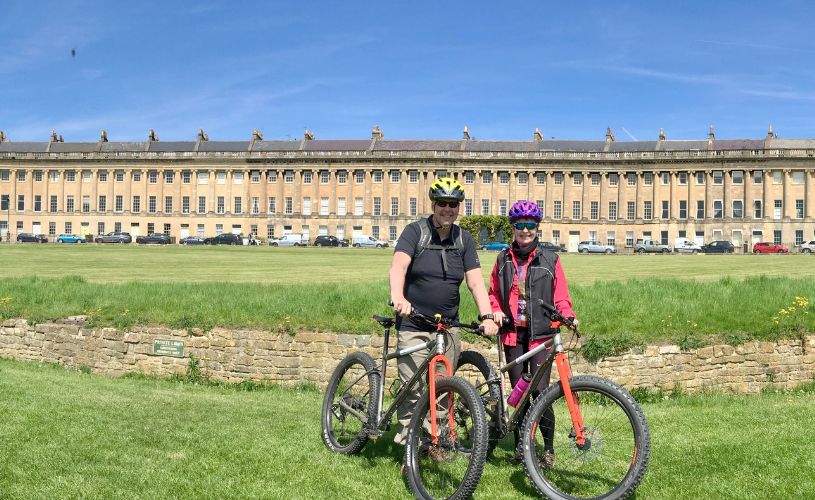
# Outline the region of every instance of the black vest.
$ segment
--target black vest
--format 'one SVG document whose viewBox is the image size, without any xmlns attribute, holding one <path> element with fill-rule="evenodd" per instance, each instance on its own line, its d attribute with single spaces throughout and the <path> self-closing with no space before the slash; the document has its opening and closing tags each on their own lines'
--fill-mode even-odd
<svg viewBox="0 0 815 500">
<path fill-rule="evenodd" d="M 528 329 L 531 341 L 556 334 L 560 330 L 550 327 L 551 320 L 546 310 L 538 304 L 539 298 L 554 306 L 554 278 L 555 268 L 558 258 L 557 254 L 539 246 L 533 258 L 527 260 L 526 264 L 525 283 L 527 310 Z M 505 249 L 497 256 L 499 289 L 502 312 L 514 323 L 515 316 L 510 309 L 509 300 L 509 295 L 515 276 L 516 270 L 509 249 Z"/>
</svg>

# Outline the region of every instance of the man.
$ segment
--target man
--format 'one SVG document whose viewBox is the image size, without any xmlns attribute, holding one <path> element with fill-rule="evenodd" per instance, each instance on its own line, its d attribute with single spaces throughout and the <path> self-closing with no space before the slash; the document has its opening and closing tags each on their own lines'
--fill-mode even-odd
<svg viewBox="0 0 815 500">
<path fill-rule="evenodd" d="M 475 245 L 470 234 L 454 224 L 465 196 L 462 186 L 454 178 L 438 178 L 430 187 L 429 194 L 432 204 L 433 214 L 408 225 L 397 240 L 390 272 L 390 290 L 394 313 L 399 315 L 396 325 L 399 350 L 428 341 L 434 333 L 412 322 L 408 317 L 412 308 L 425 315 L 440 314 L 445 317 L 457 318 L 460 299 L 459 289 L 461 282 L 465 280 L 479 310 L 479 319 L 486 335 L 497 335 L 498 327 L 494 321 Z M 397 444 L 405 444 L 411 415 L 420 395 L 418 391 L 410 395 L 397 412 L 399 431 L 394 439 Z M 404 384 L 410 379 L 427 356 L 427 351 L 421 351 L 397 359 L 400 380 Z M 446 355 L 455 368 L 460 352 L 460 334 L 455 328 L 446 342 Z"/>
</svg>

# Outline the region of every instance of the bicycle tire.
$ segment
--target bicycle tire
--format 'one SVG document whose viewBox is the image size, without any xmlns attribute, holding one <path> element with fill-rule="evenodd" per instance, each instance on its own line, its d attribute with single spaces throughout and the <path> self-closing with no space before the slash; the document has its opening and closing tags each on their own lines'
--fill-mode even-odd
<svg viewBox="0 0 815 500">
<path fill-rule="evenodd" d="M 324 399 L 322 410 L 322 439 L 328 449 L 340 454 L 351 455 L 359 453 L 367 442 L 371 426 L 375 424 L 376 414 L 376 400 L 379 390 L 380 378 L 373 357 L 363 352 L 354 352 L 345 357 L 336 367 L 329 380 Z M 349 407 L 356 411 L 357 415 L 347 409 Z"/>
<path fill-rule="evenodd" d="M 485 410 L 488 429 L 488 443 L 487 456 L 491 454 L 502 437 L 500 429 L 500 421 L 503 405 L 500 384 L 497 380 L 487 382 L 495 378 L 495 373 L 490 363 L 481 353 L 474 351 L 461 351 L 458 361 L 455 375 L 463 378 L 473 386 L 480 397 Z"/>
<path fill-rule="evenodd" d="M 404 471 L 407 486 L 417 499 L 443 498 L 456 500 L 469 498 L 475 490 L 482 474 L 486 459 L 488 431 L 482 402 L 474 388 L 462 378 L 455 377 L 439 377 L 436 382 L 437 399 L 439 406 L 437 414 L 439 444 L 429 445 L 429 432 L 425 427 L 430 411 L 429 391 L 425 391 L 415 408 L 409 426 L 408 436 L 405 448 Z M 448 394 L 453 396 L 455 426 L 452 433 L 449 428 L 447 411 L 444 402 L 448 400 Z"/>
<path fill-rule="evenodd" d="M 650 437 L 648 425 L 641 408 L 624 388 L 606 379 L 594 376 L 574 376 L 570 382 L 572 393 L 578 398 L 589 442 L 587 446 L 580 447 L 574 441 L 574 435 L 562 387 L 559 382 L 551 385 L 535 402 L 525 418 L 522 429 L 523 458 L 527 476 L 538 491 L 549 499 L 618 499 L 630 497 L 644 476 L 650 457 Z M 554 411 L 554 464 L 542 465 L 544 443 L 538 440 L 535 425 L 546 425 L 539 420 L 550 405 Z"/>
</svg>

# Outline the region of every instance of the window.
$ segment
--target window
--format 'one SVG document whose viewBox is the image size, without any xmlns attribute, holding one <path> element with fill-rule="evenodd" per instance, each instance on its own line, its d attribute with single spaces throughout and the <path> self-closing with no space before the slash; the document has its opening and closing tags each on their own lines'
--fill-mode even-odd
<svg viewBox="0 0 815 500">
<path fill-rule="evenodd" d="M 172 171 L 165 171 L 165 183 L 173 183 L 174 179 L 174 172 Z"/>
<path fill-rule="evenodd" d="M 500 172 L 499 175 L 499 183 L 503 185 L 507 185 L 509 182 L 509 174 L 506 172 Z"/>
<path fill-rule="evenodd" d="M 379 227 L 377 224 L 376 226 L 372 226 L 372 237 L 376 239 L 379 239 Z"/>
<path fill-rule="evenodd" d="M 329 198 L 327 197 L 321 197 L 320 200 L 320 215 L 329 215 Z"/>
<path fill-rule="evenodd" d="M 293 183 L 294 177 L 294 172 L 291 170 L 286 170 L 284 173 L 284 183 L 289 184 Z"/>
<path fill-rule="evenodd" d="M 148 222 L 147 227 L 148 234 L 156 232 L 155 231 L 155 224 L 153 223 L 149 223 Z"/>
<path fill-rule="evenodd" d="M 780 219 L 782 218 L 783 210 L 783 204 L 782 200 L 774 200 L 774 219 Z"/>
<path fill-rule="evenodd" d="M 713 180 L 713 184 L 716 185 L 722 185 L 723 183 L 723 178 L 722 171 L 717 170 L 712 172 Z"/>
<path fill-rule="evenodd" d="M 165 196 L 165 200 L 164 213 L 165 213 L 169 214 L 173 212 L 173 197 L 171 196 Z"/>
<path fill-rule="evenodd" d="M 49 178 L 51 183 L 55 183 L 58 182 L 59 176 L 59 172 L 55 171 L 50 171 L 49 174 Z"/>
<path fill-rule="evenodd" d="M 685 172 L 682 172 L 678 173 L 678 184 L 681 185 L 687 185 L 688 183 L 688 174 Z"/>
<path fill-rule="evenodd" d="M 705 202 L 701 200 L 697 200 L 696 205 L 696 219 L 697 219 L 701 220 L 705 218 Z"/>
<path fill-rule="evenodd" d="M 99 171 L 98 174 L 98 180 L 101 182 L 106 182 L 107 180 L 107 172 L 105 171 Z"/>
<path fill-rule="evenodd" d="M 182 183 L 185 184 L 190 184 L 191 182 L 191 172 L 189 171 L 183 171 L 182 174 Z"/>
<path fill-rule="evenodd" d="M 51 195 L 50 198 L 50 212 L 54 213 L 58 211 L 58 197 L 55 195 Z"/>
<path fill-rule="evenodd" d="M 643 219 L 647 220 L 651 220 L 653 217 L 653 206 L 652 201 L 644 201 L 643 204 Z"/>
<path fill-rule="evenodd" d="M 783 178 L 783 172 L 779 171 L 773 171 L 772 174 L 773 180 L 773 184 L 779 185 L 782 184 Z"/>
<path fill-rule="evenodd" d="M 687 200 L 679 200 L 679 219 L 687 219 L 688 217 L 688 204 Z"/>
<path fill-rule="evenodd" d="M 721 219 L 723 216 L 722 200 L 714 200 L 713 205 L 713 218 L 717 219 Z"/>
<path fill-rule="evenodd" d="M 397 197 L 391 197 L 391 216 L 397 216 L 399 213 L 399 198 Z"/>
<path fill-rule="evenodd" d="M 18 195 L 17 206 L 17 210 L 20 211 L 24 211 L 25 209 L 25 196 L 23 195 Z"/>
<path fill-rule="evenodd" d="M 157 204 L 156 196 L 149 196 L 148 201 L 148 213 L 155 213 L 156 211 L 156 202 Z"/>
<path fill-rule="evenodd" d="M 594 186 L 599 186 L 600 184 L 600 175 L 596 173 L 592 173 L 591 176 L 591 185 Z"/>
<path fill-rule="evenodd" d="M 418 181 L 418 171 L 414 170 L 408 171 L 409 183 L 417 183 Z"/>
<path fill-rule="evenodd" d="M 466 216 L 474 214 L 473 213 L 473 203 L 472 199 L 466 199 L 464 203 L 464 207 L 465 211 L 464 215 Z M 411 214 L 414 215 L 416 214 Z"/>
<path fill-rule="evenodd" d="M 69 182 L 75 182 L 76 171 L 67 171 L 66 174 L 66 181 Z"/>
<path fill-rule="evenodd" d="M 267 239 L 274 239 L 275 235 L 274 229 L 274 225 L 272 224 L 267 224 Z"/>
<path fill-rule="evenodd" d="M 355 197 L 354 202 L 354 215 L 357 216 L 363 215 L 363 198 L 361 197 Z"/>
<path fill-rule="evenodd" d="M 544 185 L 545 183 L 546 174 L 542 172 L 538 172 L 537 174 L 536 172 L 536 184 L 539 185 Z"/>
<path fill-rule="evenodd" d="M 661 218 L 666 220 L 670 218 L 670 202 L 666 200 L 661 201 Z"/>
<path fill-rule="evenodd" d="M 754 208 L 754 218 L 758 219 L 762 218 L 762 201 L 760 200 L 754 200 L 753 206 Z"/>
<path fill-rule="evenodd" d="M 389 229 L 389 239 L 392 240 L 396 240 L 397 238 L 397 227 L 395 226 L 390 226 Z"/>
<path fill-rule="evenodd" d="M 482 179 L 482 184 L 491 184 L 492 180 L 492 176 L 491 172 L 483 172 L 481 173 Z"/>
<path fill-rule="evenodd" d="M 241 214 L 242 212 L 242 197 L 238 196 L 234 197 L 233 201 L 234 209 L 233 213 L 237 214 Z"/>
<path fill-rule="evenodd" d="M 559 172 L 556 172 L 554 175 L 554 184 L 557 185 L 562 185 L 563 183 L 563 174 Z"/>
<path fill-rule="evenodd" d="M 43 172 L 39 170 L 38 171 L 34 171 L 34 181 L 37 182 L 41 182 L 43 178 Z"/>
<path fill-rule="evenodd" d="M 75 205 L 74 200 L 74 196 L 72 195 L 67 195 L 66 200 L 66 212 L 74 212 L 75 207 L 73 206 Z"/>
<path fill-rule="evenodd" d="M 633 247 L 634 241 L 634 235 L 633 231 L 626 231 L 626 235 L 625 246 L 631 248 L 629 247 Z"/>
<path fill-rule="evenodd" d="M 26 172 L 23 170 L 19 170 L 17 173 L 17 180 L 18 182 L 22 182 L 25 181 L 26 176 Z"/>
<path fill-rule="evenodd" d="M 627 186 L 635 186 L 636 184 L 636 174 L 632 173 L 627 173 L 626 176 L 627 182 Z"/>
<path fill-rule="evenodd" d="M 379 197 L 373 197 L 373 215 L 376 216 L 380 216 L 381 214 L 381 198 Z"/>
<path fill-rule="evenodd" d="M 267 171 L 267 183 L 276 183 L 277 181 L 277 171 L 276 171 L 271 170 Z M 273 232 L 273 228 L 272 226 L 272 230 Z"/>
<path fill-rule="evenodd" d="M 133 172 L 133 181 L 138 182 L 140 182 L 142 176 L 140 171 L 135 171 L 137 172 Z"/>
<path fill-rule="evenodd" d="M 48 232 L 49 236 L 55 236 L 56 234 L 56 222 L 49 222 L 49 227 Z"/>
<path fill-rule="evenodd" d="M 216 213 L 219 214 L 224 214 L 225 212 L 225 197 L 223 196 L 218 196 L 216 199 Z"/>
<path fill-rule="evenodd" d="M 390 173 L 390 177 L 391 183 L 399 183 L 401 180 L 401 173 L 397 170 L 391 170 Z"/>
<path fill-rule="evenodd" d="M 599 202 L 597 201 L 591 201 L 590 204 L 590 219 L 593 220 L 598 220 L 599 218 Z"/>
<path fill-rule="evenodd" d="M 545 217 L 545 212 L 546 214 L 545 208 L 546 208 L 544 203 L 543 200 L 536 200 L 535 202 L 541 211 L 542 218 L 543 217 Z"/>
<path fill-rule="evenodd" d="M 616 221 L 617 219 L 617 202 L 613 201 L 611 201 L 608 205 L 608 220 L 611 221 Z"/>
<path fill-rule="evenodd" d="M 166 222 L 163 226 L 163 233 L 168 236 L 170 235 L 171 229 L 171 224 L 167 223 Z"/>
<path fill-rule="evenodd" d="M 743 218 L 743 200 L 732 200 L 732 218 Z"/>
<path fill-rule="evenodd" d="M 206 212 L 206 197 L 204 196 L 199 196 L 198 199 L 198 213 L 201 214 L 205 214 Z"/>
<path fill-rule="evenodd" d="M 490 203 L 489 199 L 482 199 L 482 215 L 489 215 L 490 209 Z"/>
<path fill-rule="evenodd" d="M 293 208 L 292 197 L 285 197 L 284 200 L 284 214 L 289 215 L 293 214 Z"/>
<path fill-rule="evenodd" d="M 616 245 L 616 232 L 614 231 L 607 231 L 607 245 L 614 246 Z"/>
<path fill-rule="evenodd" d="M 803 230 L 795 230 L 795 245 L 801 245 L 803 242 Z"/>
<path fill-rule="evenodd" d="M 562 215 L 562 201 L 560 200 L 555 200 L 553 204 L 553 218 L 558 220 L 561 219 Z"/>
<path fill-rule="evenodd" d="M 805 218 L 804 217 L 804 200 L 802 199 L 796 199 L 795 202 L 795 217 L 799 219 Z"/>
<path fill-rule="evenodd" d="M 758 170 L 754 170 L 753 173 L 753 183 L 756 184 L 762 184 L 763 182 L 763 171 Z"/>
<path fill-rule="evenodd" d="M 735 185 L 739 185 L 744 183 L 744 172 L 740 170 L 736 170 L 731 172 L 732 179 L 732 183 Z"/>
<path fill-rule="evenodd" d="M 72 222 L 65 222 L 64 226 L 65 228 L 65 232 L 66 234 L 70 234 L 73 233 L 72 228 Z"/>
<path fill-rule="evenodd" d="M 136 213 L 140 212 L 140 196 L 137 195 L 132 197 L 132 212 Z"/>
<path fill-rule="evenodd" d="M 670 185 L 670 173 L 666 172 L 661 173 L 661 184 L 664 185 Z"/>
<path fill-rule="evenodd" d="M 781 245 L 782 243 L 782 231 L 780 230 L 774 230 L 773 232 L 774 234 L 773 241 L 775 245 Z"/>
<path fill-rule="evenodd" d="M 412 196 L 409 200 L 409 205 L 410 215 L 412 216 L 416 216 L 417 214 L 417 198 L 413 197 Z M 472 200 L 468 200 L 470 201 L 470 206 L 472 209 Z M 466 202 L 465 200 L 465 204 L 466 206 Z"/>
<path fill-rule="evenodd" d="M 216 224 L 215 229 L 216 235 L 224 234 L 223 233 L 223 224 Z"/>
<path fill-rule="evenodd" d="M 10 180 L 9 171 L 7 170 L 0 170 L 0 181 L 2 181 L 6 182 Z"/>
<path fill-rule="evenodd" d="M 383 182 L 383 172 L 380 170 L 376 170 L 372 172 L 373 182 L 378 184 Z"/>
<path fill-rule="evenodd" d="M 588 239 L 591 241 L 598 241 L 597 235 L 597 231 L 595 230 L 590 230 L 588 233 Z"/>
<path fill-rule="evenodd" d="M 635 219 L 636 215 L 635 206 L 635 202 L 631 201 L 627 201 L 627 220 L 632 221 Z"/>
<path fill-rule="evenodd" d="M 805 180 L 805 175 L 803 171 L 793 171 L 792 174 L 792 183 L 795 184 L 799 185 L 804 184 Z"/>
<path fill-rule="evenodd" d="M 156 184 L 157 182 L 158 173 L 155 171 L 149 171 L 148 174 L 148 182 L 151 184 Z"/>
<path fill-rule="evenodd" d="M 519 185 L 527 185 L 528 183 L 528 174 L 522 172 L 517 174 L 518 182 Z"/>
<path fill-rule="evenodd" d="M 346 198 L 344 197 L 340 197 L 337 201 L 337 215 L 340 216 L 345 216 L 346 214 Z"/>
<path fill-rule="evenodd" d="M 666 245 L 668 245 L 668 240 L 669 236 L 668 231 L 664 230 L 663 229 L 660 233 L 660 240 L 661 244 Z"/>
<path fill-rule="evenodd" d="M 83 195 L 82 198 L 82 213 L 86 213 L 90 212 L 90 196 L 88 195 Z"/>
<path fill-rule="evenodd" d="M 472 172 L 466 172 L 464 175 L 465 184 L 473 184 L 474 182 L 474 173 Z"/>
<path fill-rule="evenodd" d="M 41 212 L 42 210 L 42 196 L 40 195 L 35 195 L 34 198 L 34 204 L 33 211 L 36 212 Z"/>
<path fill-rule="evenodd" d="M 581 205 L 579 201 L 573 201 L 572 204 L 572 219 L 576 220 L 580 220 L 581 213 Z"/>
<path fill-rule="evenodd" d="M 106 196 L 101 194 L 98 198 L 98 202 L 97 211 L 101 212 L 105 212 L 107 208 L 106 205 Z"/>
<path fill-rule="evenodd" d="M 696 181 L 696 185 L 704 185 L 705 183 L 705 173 L 703 172 L 696 172 L 695 175 Z"/>
<path fill-rule="evenodd" d="M 103 222 L 98 222 L 97 225 L 97 234 L 105 234 L 105 223 Z"/>
<path fill-rule="evenodd" d="M 619 183 L 619 178 L 617 173 L 611 173 L 607 176 L 609 177 L 609 186 L 617 186 Z"/>
<path fill-rule="evenodd" d="M 276 213 L 276 197 L 268 197 L 267 209 L 268 213 L 272 214 Z"/>
<path fill-rule="evenodd" d="M 303 174 L 303 183 L 306 184 L 311 184 L 312 182 L 312 172 L 310 171 L 304 171 Z"/>
<path fill-rule="evenodd" d="M 320 183 L 323 184 L 328 184 L 330 179 L 329 171 L 323 170 L 321 171 L 320 172 Z"/>
<path fill-rule="evenodd" d="M 552 233 L 552 241 L 555 245 L 559 245 L 560 243 L 560 230 L 553 230 Z"/>
<path fill-rule="evenodd" d="M 305 215 L 311 215 L 311 198 L 309 197 L 304 197 L 302 201 L 302 214 Z"/>
<path fill-rule="evenodd" d="M 364 171 L 358 170 L 356 171 L 355 172 L 355 183 L 358 184 L 363 184 L 365 175 Z"/>
<path fill-rule="evenodd" d="M 115 198 L 115 211 L 118 212 L 122 212 L 123 210 L 123 195 L 116 195 Z"/>
<path fill-rule="evenodd" d="M 575 186 L 579 186 L 583 184 L 583 174 L 581 173 L 575 173 L 572 178 L 574 187 Z"/>
<path fill-rule="evenodd" d="M 208 172 L 199 172 L 197 173 L 198 183 L 200 185 L 204 185 L 208 184 L 209 175 Z"/>
<path fill-rule="evenodd" d="M 182 213 L 185 214 L 189 214 L 190 212 L 190 197 L 188 196 L 183 196 L 182 199 Z"/>
</svg>

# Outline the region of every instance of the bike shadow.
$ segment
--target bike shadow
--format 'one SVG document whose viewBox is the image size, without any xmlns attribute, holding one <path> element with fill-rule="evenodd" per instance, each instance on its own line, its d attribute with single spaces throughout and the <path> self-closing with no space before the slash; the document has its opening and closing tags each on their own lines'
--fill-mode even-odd
<svg viewBox="0 0 815 500">
<path fill-rule="evenodd" d="M 393 439 L 396 433 L 396 430 L 389 430 L 381 435 L 377 440 L 369 440 L 369 443 L 364 447 L 359 456 L 367 461 L 370 465 L 374 465 L 375 462 L 383 459 L 389 459 L 396 464 L 401 464 L 404 458 L 405 450 L 404 446 L 395 443 Z"/>
</svg>

